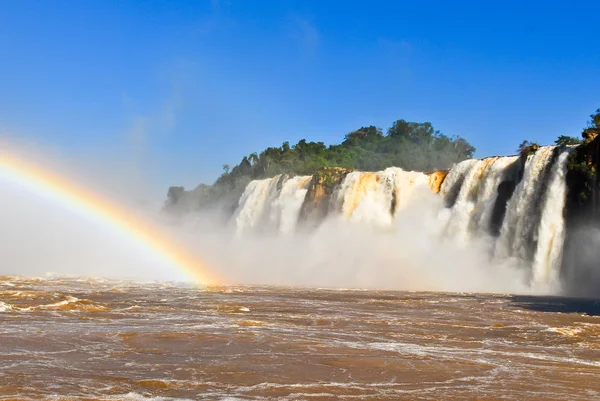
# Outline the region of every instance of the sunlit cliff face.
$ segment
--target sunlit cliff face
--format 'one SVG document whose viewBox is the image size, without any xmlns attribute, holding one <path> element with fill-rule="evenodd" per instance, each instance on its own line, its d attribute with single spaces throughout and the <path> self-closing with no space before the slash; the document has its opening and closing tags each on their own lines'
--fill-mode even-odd
<svg viewBox="0 0 600 401">
<path fill-rule="evenodd" d="M 449 171 L 445 170 L 441 170 L 443 171 L 436 171 L 429 174 L 429 185 L 432 191 L 436 194 L 440 192 L 443 183 Z"/>
</svg>

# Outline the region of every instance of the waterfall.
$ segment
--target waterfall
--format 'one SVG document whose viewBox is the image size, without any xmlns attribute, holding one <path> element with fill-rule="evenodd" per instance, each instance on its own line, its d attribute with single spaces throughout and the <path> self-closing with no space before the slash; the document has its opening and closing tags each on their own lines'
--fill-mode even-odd
<svg viewBox="0 0 600 401">
<path fill-rule="evenodd" d="M 394 219 L 395 214 L 409 203 L 416 187 L 429 188 L 429 177 L 425 174 L 418 172 L 408 172 L 401 169 L 392 167 L 380 172 L 373 173 L 369 172 L 354 172 L 347 175 L 333 198 L 333 208 L 350 222 L 372 224 L 379 227 L 385 227 L 390 226 Z"/>
<path fill-rule="evenodd" d="M 525 164 L 523 178 L 517 186 L 513 195 L 507 205 L 506 214 L 501 228 L 496 251 L 496 256 L 501 258 L 514 257 L 526 261 L 532 261 L 534 249 L 533 245 L 541 215 L 541 206 L 546 194 L 546 176 L 549 172 L 555 148 L 554 146 L 540 148 L 534 155 L 530 155 Z"/>
<path fill-rule="evenodd" d="M 537 245 L 532 268 L 533 272 L 533 281 L 534 285 L 546 285 L 555 286 L 559 285 L 559 278 L 565 235 L 565 222 L 563 214 L 567 190 L 566 183 L 567 159 L 573 149 L 567 149 L 561 153 L 552 171 L 542 212 L 541 219 L 537 232 Z"/>
<path fill-rule="evenodd" d="M 298 220 L 299 214 L 307 192 L 311 177 L 303 176 L 296 176 L 285 181 L 278 196 L 275 199 L 270 206 L 270 218 L 271 226 L 277 228 L 279 232 L 286 233 L 294 231 Z"/>
<path fill-rule="evenodd" d="M 238 234 L 249 231 L 288 233 L 295 231 L 303 204 L 325 198 L 328 218 L 337 218 L 349 224 L 363 224 L 392 231 L 401 230 L 406 218 L 398 219 L 399 214 L 432 209 L 433 222 L 426 223 L 432 227 L 425 242 L 438 241 L 488 255 L 482 258 L 495 266 L 511 265 L 525 268 L 531 287 L 543 289 L 558 289 L 565 233 L 564 211 L 567 188 L 566 183 L 567 160 L 572 148 L 546 146 L 529 155 L 464 160 L 446 172 L 440 171 L 429 174 L 404 170 L 393 167 L 377 172 L 351 172 L 334 182 L 323 176 L 313 182 L 310 177 L 290 177 L 282 175 L 269 179 L 252 181 L 243 193 L 233 219 Z M 423 194 L 432 197 L 439 192 L 439 202 L 424 202 Z"/>
<path fill-rule="evenodd" d="M 280 175 L 270 179 L 256 180 L 249 183 L 240 199 L 238 208 L 234 215 L 234 219 L 237 231 L 242 232 L 256 227 L 264 212 L 269 199 L 271 199 L 275 196 L 277 183 L 281 177 Z"/>
<path fill-rule="evenodd" d="M 445 232 L 447 236 L 452 236 L 463 244 L 467 244 L 473 237 L 488 233 L 494 208 L 498 195 L 498 187 L 505 178 L 508 170 L 519 158 L 515 157 L 495 157 L 478 160 L 468 160 L 461 163 L 451 170 L 442 188 L 441 194 L 449 208 Z"/>
<path fill-rule="evenodd" d="M 238 233 L 255 230 L 265 231 L 270 230 L 286 233 L 294 230 L 311 178 L 310 176 L 299 176 L 291 178 L 285 175 L 279 175 L 270 179 L 256 180 L 249 183 L 240 199 L 238 207 L 233 217 L 234 224 Z"/>
</svg>

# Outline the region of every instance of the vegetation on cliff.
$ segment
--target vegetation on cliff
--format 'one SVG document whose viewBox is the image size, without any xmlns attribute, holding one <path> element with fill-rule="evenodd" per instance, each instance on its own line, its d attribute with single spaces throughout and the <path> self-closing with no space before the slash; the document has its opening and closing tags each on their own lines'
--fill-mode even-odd
<svg viewBox="0 0 600 401">
<path fill-rule="evenodd" d="M 306 225 L 313 223 L 318 222 L 324 218 L 328 211 L 328 202 L 335 189 L 352 170 L 351 169 L 336 167 L 325 167 L 314 173 L 312 177 L 305 200 L 302 206 L 300 214 L 300 219 Z"/>
<path fill-rule="evenodd" d="M 326 146 L 323 142 L 308 142 L 303 139 L 293 146 L 286 142 L 280 147 L 269 147 L 259 154 L 253 153 L 243 158 L 239 165 L 232 168 L 225 166 L 225 173 L 216 181 L 216 185 L 228 184 L 245 177 L 256 179 L 271 177 L 278 174 L 311 175 L 324 167 L 339 167 L 367 171 L 377 171 L 393 166 L 400 167 L 406 170 L 430 171 L 448 168 L 455 163 L 471 157 L 476 149 L 463 138 L 447 136 L 434 129 L 431 123 L 417 123 L 398 120 L 383 134 L 382 130 L 373 126 L 363 127 L 346 135 L 342 144 Z"/>
<path fill-rule="evenodd" d="M 600 143 L 597 138 L 600 131 L 600 108 L 591 117 L 590 121 L 582 133 L 583 140 L 581 145 L 569 156 L 567 179 L 567 183 L 569 187 L 568 204 L 571 209 L 577 209 L 581 212 L 596 208 L 596 204 L 597 193 L 599 189 L 599 183 L 597 172 L 600 162 Z"/>
<path fill-rule="evenodd" d="M 569 155 L 566 181 L 568 189 L 564 215 L 566 222 L 566 232 L 561 271 L 561 275 L 566 278 L 565 282 L 568 283 L 567 291 L 575 290 L 580 294 L 582 288 L 592 289 L 597 296 L 598 280 L 596 272 L 598 264 L 597 249 L 597 233 L 600 228 L 599 200 L 600 182 L 598 175 L 598 170 L 600 166 L 600 139 L 598 135 L 600 131 L 600 108 L 591 116 L 591 120 L 582 133 L 583 143 L 579 146 Z"/>
<path fill-rule="evenodd" d="M 251 180 L 272 177 L 279 174 L 296 175 L 313 175 L 308 198 L 313 200 L 301 213 L 306 216 L 318 215 L 324 212 L 321 200 L 329 197 L 334 188 L 351 170 L 378 171 L 393 166 L 409 170 L 439 172 L 430 176 L 430 184 L 434 192 L 438 192 L 445 176 L 442 171 L 461 161 L 472 157 L 476 149 L 461 137 L 449 137 L 435 130 L 430 123 L 417 123 L 398 120 L 383 134 L 382 130 L 373 126 L 363 127 L 347 134 L 341 144 L 327 146 L 322 142 L 308 142 L 303 139 L 291 147 L 287 141 L 280 147 L 270 147 L 261 152 L 244 157 L 240 163 L 233 167 L 225 164 L 224 172 L 213 185 L 200 185 L 192 191 L 187 191 L 182 187 L 170 187 L 166 204 L 168 209 L 186 212 L 205 207 L 218 206 L 233 211 L 244 189 Z M 583 212 L 598 209 L 595 205 L 600 181 L 596 175 L 600 161 L 600 143 L 597 137 L 600 132 L 600 108 L 591 117 L 587 127 L 583 129 L 582 139 L 561 135 L 554 142 L 559 146 L 579 145 L 569 158 L 567 178 L 568 191 L 567 210 L 571 215 L 574 211 Z M 527 157 L 535 153 L 541 146 L 535 142 L 526 140 L 521 143 L 518 149 L 523 166 Z M 515 188 L 506 186 L 498 190 L 509 196 Z"/>
<path fill-rule="evenodd" d="M 419 123 L 396 120 L 384 136 L 382 129 L 373 126 L 363 127 L 347 134 L 341 144 L 327 146 L 322 142 L 307 142 L 304 138 L 294 145 L 284 142 L 281 147 L 270 147 L 259 153 L 253 153 L 243 158 L 237 166 L 224 165 L 224 172 L 212 186 L 202 185 L 192 191 L 186 191 L 181 187 L 171 187 L 168 194 L 167 207 L 176 206 L 183 211 L 195 210 L 201 205 L 206 206 L 215 205 L 217 200 L 222 205 L 227 205 L 240 196 L 245 187 L 251 180 L 272 177 L 279 174 L 304 175 L 323 174 L 326 186 L 331 184 L 328 178 L 331 172 L 326 170 L 329 166 L 366 171 L 376 171 L 395 166 L 406 170 L 431 171 L 447 169 L 456 163 L 472 157 L 475 149 L 469 142 L 458 136 L 450 137 L 434 129 L 431 123 Z"/>
<path fill-rule="evenodd" d="M 524 140 L 519 146 L 517 150 L 521 156 L 522 156 L 526 157 L 535 153 L 541 147 L 538 143 L 526 140 Z"/>
</svg>

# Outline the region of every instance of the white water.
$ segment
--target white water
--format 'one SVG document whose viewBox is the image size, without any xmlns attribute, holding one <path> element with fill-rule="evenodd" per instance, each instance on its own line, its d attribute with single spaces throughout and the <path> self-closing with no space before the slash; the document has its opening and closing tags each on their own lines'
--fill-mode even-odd
<svg viewBox="0 0 600 401">
<path fill-rule="evenodd" d="M 249 183 L 240 199 L 238 208 L 235 213 L 234 218 L 236 228 L 239 233 L 249 230 L 257 226 L 263 214 L 269 199 L 271 199 L 276 193 L 275 191 L 277 183 L 281 176 L 277 176 L 273 178 L 253 181 Z"/>
<path fill-rule="evenodd" d="M 270 225 L 279 229 L 279 232 L 286 233 L 292 232 L 296 226 L 301 208 L 305 198 L 310 183 L 311 177 L 302 176 L 298 176 L 286 180 L 283 185 L 279 194 L 269 206 Z"/>
<path fill-rule="evenodd" d="M 497 243 L 495 256 L 500 259 L 515 258 L 523 263 L 531 266 L 531 282 L 533 286 L 550 288 L 557 285 L 561 252 L 564 240 L 564 224 L 563 213 L 566 191 L 564 178 L 568 151 L 562 152 L 551 171 L 547 171 L 553 156 L 555 146 L 543 147 L 532 156 L 527 159 L 522 180 L 517 186 L 513 195 L 507 205 L 506 213 Z"/>
<path fill-rule="evenodd" d="M 307 176 L 290 177 L 279 175 L 273 178 L 253 181 L 248 185 L 241 198 L 233 219 L 238 233 L 259 229 L 264 230 L 273 230 L 283 233 L 287 233 L 293 231 L 298 220 L 299 214 L 307 192 L 311 177 Z"/>
<path fill-rule="evenodd" d="M 537 233 L 538 241 L 532 267 L 533 273 L 533 284 L 537 286 L 552 286 L 554 290 L 558 290 L 559 282 L 560 265 L 562 260 L 563 246 L 565 238 L 565 223 L 563 213 L 567 191 L 565 178 L 567 170 L 567 160 L 572 148 L 560 155 L 557 162 L 553 167 L 546 197 L 543 208 L 541 221 L 538 227 Z"/>
<path fill-rule="evenodd" d="M 520 266 L 527 275 L 530 287 L 547 292 L 557 289 L 565 234 L 563 212 L 566 194 L 565 173 L 569 149 L 559 151 L 553 146 L 541 148 L 524 162 L 518 157 L 496 157 L 479 160 L 467 160 L 453 167 L 443 183 L 437 202 L 431 202 L 431 193 L 428 175 L 418 172 L 407 172 L 395 167 L 378 172 L 353 172 L 347 175 L 330 199 L 328 220 L 337 219 L 342 224 L 370 227 L 396 233 L 396 238 L 404 238 L 402 246 L 407 243 L 411 235 L 427 237 L 409 240 L 427 245 L 431 252 L 450 245 L 474 254 L 497 269 L 503 266 Z M 249 184 L 241 199 L 234 220 L 238 233 L 256 229 L 287 233 L 294 231 L 310 182 L 309 177 L 286 178 L 279 175 L 271 179 L 256 181 Z M 513 182 L 514 192 L 506 204 L 499 203 L 499 186 L 504 181 Z M 491 224 L 494 214 L 497 221 L 494 234 Z M 428 260 L 426 254 L 412 259 Z M 423 212 L 424 207 L 430 207 L 427 218 Z M 406 256 L 415 251 L 406 249 Z M 437 255 L 435 260 L 444 260 Z M 417 226 L 427 224 L 426 228 Z"/>
<path fill-rule="evenodd" d="M 496 251 L 496 255 L 501 258 L 510 257 L 516 257 L 524 260 L 528 259 L 530 250 L 526 242 L 535 228 L 535 221 L 539 216 L 534 212 L 540 193 L 541 187 L 545 184 L 541 179 L 542 174 L 551 159 L 554 147 L 543 147 L 532 156 L 529 156 L 525 165 L 523 178 L 516 188 L 514 193 L 507 205 L 506 215 L 501 230 Z"/>
<path fill-rule="evenodd" d="M 349 173 L 332 199 L 334 205 L 333 209 L 342 215 L 350 222 L 368 224 L 382 228 L 389 227 L 393 222 L 396 214 L 409 204 L 416 188 L 427 189 L 429 184 L 429 177 L 425 174 L 418 172 L 408 172 L 401 169 L 392 167 L 380 172 L 373 173 L 357 172 Z"/>
<path fill-rule="evenodd" d="M 444 210 L 441 214 L 446 216 L 447 222 L 445 233 L 464 245 L 468 244 L 474 237 L 487 234 L 492 214 L 498 195 L 497 188 L 504 178 L 507 168 L 517 161 L 519 157 L 497 157 L 480 160 L 468 160 L 461 163 L 451 170 L 442 188 L 442 196 L 448 198 L 453 195 L 449 193 L 452 189 L 459 192 L 452 208 Z"/>
</svg>

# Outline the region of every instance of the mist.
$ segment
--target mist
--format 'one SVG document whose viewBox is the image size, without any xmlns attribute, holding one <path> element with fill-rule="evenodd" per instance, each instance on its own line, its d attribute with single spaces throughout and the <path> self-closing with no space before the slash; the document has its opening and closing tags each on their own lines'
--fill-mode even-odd
<svg viewBox="0 0 600 401">
<path fill-rule="evenodd" d="M 484 242 L 464 248 L 452 242 L 440 241 L 437 223 L 440 197 L 424 192 L 420 203 L 402 211 L 392 227 L 384 228 L 366 224 L 351 223 L 339 218 L 329 218 L 314 231 L 299 231 L 292 233 L 237 233 L 234 226 L 218 211 L 190 214 L 176 221 L 154 208 L 157 200 L 146 202 L 153 207 L 143 208 L 137 200 L 146 199 L 143 191 L 125 193 L 114 188 L 140 188 L 126 185 L 127 174 L 118 174 L 110 188 L 102 184 L 108 175 L 107 171 L 95 177 L 80 175 L 78 182 L 82 183 L 161 227 L 165 234 L 186 247 L 214 273 L 223 278 L 224 284 L 383 289 L 393 290 L 525 292 L 523 273 L 513 266 L 493 266 L 486 255 Z M 104 222 L 66 207 L 59 202 L 45 198 L 3 175 L 0 179 L 0 222 L 4 228 L 0 237 L 1 275 L 41 276 L 49 274 L 144 280 L 190 280 L 170 264 L 157 258 L 151 251 Z M 73 171 L 90 172 L 90 168 L 69 166 L 70 173 L 65 172 L 65 163 L 60 166 L 47 157 L 47 164 L 58 173 L 74 176 Z M 40 159 L 39 151 L 35 158 Z"/>
<path fill-rule="evenodd" d="M 159 257 L 145 244 L 131 237 L 128 233 L 84 208 L 75 207 L 49 191 L 41 191 L 7 172 L 0 166 L 0 223 L 4 229 L 0 232 L 0 275 L 43 276 L 50 274 L 77 276 L 90 276 L 144 280 L 184 280 L 188 278 Z M 59 176 L 134 214 L 145 221 L 152 222 L 156 217 L 161 202 L 148 180 L 141 180 L 136 168 L 124 168 L 124 164 L 113 158 L 114 164 L 105 162 L 112 159 L 107 155 L 97 154 L 86 162 L 74 155 L 65 156 L 60 149 L 47 147 L 3 137 L 0 143 L 0 160 L 5 153 L 42 168 Z M 104 160 L 104 168 L 99 168 L 98 160 Z"/>
<path fill-rule="evenodd" d="M 490 259 L 490 240 L 483 238 L 466 245 L 450 239 L 443 239 L 443 220 L 448 216 L 440 215 L 441 199 L 427 189 L 419 189 L 419 201 L 402 210 L 392 225 L 387 227 L 349 221 L 339 216 L 328 217 L 315 231 L 299 229 L 291 233 L 268 232 L 236 232 L 234 222 L 224 224 L 219 212 L 199 212 L 187 215 L 169 228 L 206 260 L 231 284 L 239 284 L 385 290 L 489 292 L 504 293 L 532 293 L 527 284 L 527 269 L 515 260 L 495 262 Z"/>
<path fill-rule="evenodd" d="M 582 224 L 578 227 L 573 228 L 571 233 L 565 245 L 565 255 L 563 263 L 563 272 L 564 292 L 569 295 L 578 296 L 596 297 L 600 296 L 600 272 L 598 268 L 598 262 L 600 259 L 600 229 Z"/>
<path fill-rule="evenodd" d="M 24 158 L 40 162 L 59 175 L 64 176 L 120 205 L 161 230 L 167 238 L 184 247 L 226 285 L 258 285 L 422 291 L 440 291 L 553 294 L 576 292 L 582 282 L 589 282 L 590 291 L 599 280 L 592 267 L 586 273 L 573 267 L 564 278 L 564 287 L 530 287 L 531 265 L 516 258 L 494 259 L 494 238 L 483 235 L 468 240 L 445 233 L 451 211 L 444 206 L 442 197 L 423 187 L 416 187 L 410 199 L 390 223 L 366 201 L 358 219 L 332 214 L 314 229 L 299 228 L 286 233 L 275 230 L 250 230 L 242 232 L 236 229 L 235 218 L 218 207 L 181 215 L 160 211 L 167 194 L 158 194 L 149 176 L 139 183 L 139 168 L 132 175 L 120 164 L 106 166 L 100 173 L 92 174 L 94 164 L 61 160 L 53 153 L 30 147 L 26 152 L 19 149 Z M 159 257 L 146 245 L 135 240 L 112 225 L 80 211 L 71 209 L 55 199 L 45 197 L 0 173 L 0 223 L 5 228 L 0 235 L 0 275 L 44 276 L 50 274 L 74 276 L 91 276 L 130 280 L 191 281 L 177 267 Z M 581 244 L 586 251 L 578 255 L 591 267 L 597 253 L 586 242 L 600 243 L 600 232 L 582 234 Z M 378 219 L 388 222 L 380 225 Z"/>
</svg>

